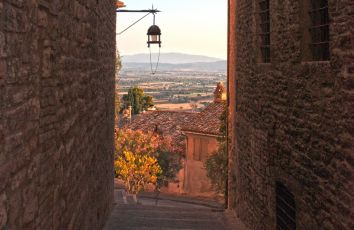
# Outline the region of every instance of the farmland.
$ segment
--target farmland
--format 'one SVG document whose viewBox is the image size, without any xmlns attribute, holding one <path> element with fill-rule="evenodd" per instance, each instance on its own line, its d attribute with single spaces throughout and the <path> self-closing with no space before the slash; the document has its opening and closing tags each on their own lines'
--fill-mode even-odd
<svg viewBox="0 0 354 230">
<path fill-rule="evenodd" d="M 226 82 L 226 72 L 211 72 L 189 71 L 161 71 L 154 75 L 152 75 L 149 71 L 135 70 L 122 70 L 119 78 L 117 81 L 117 89 L 120 95 L 126 94 L 130 87 L 137 86 L 143 89 L 146 94 L 153 97 L 157 110 L 189 110 L 201 108 L 213 100 L 213 95 L 217 82 Z"/>
</svg>

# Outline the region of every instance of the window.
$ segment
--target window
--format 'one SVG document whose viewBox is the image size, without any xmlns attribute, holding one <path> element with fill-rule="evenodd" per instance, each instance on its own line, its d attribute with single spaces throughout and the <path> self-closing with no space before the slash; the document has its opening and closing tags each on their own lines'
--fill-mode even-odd
<svg viewBox="0 0 354 230">
<path fill-rule="evenodd" d="M 330 41 L 329 32 L 329 23 L 328 4 L 328 0 L 306 0 L 310 2 L 309 12 L 310 21 L 309 26 L 310 24 L 309 30 L 311 41 L 309 45 L 311 52 L 313 61 L 324 61 L 330 59 L 329 46 L 329 39 Z"/>
<path fill-rule="evenodd" d="M 208 142 L 209 144 L 208 140 L 204 139 L 201 139 L 201 151 L 200 156 L 201 154 L 201 160 L 203 161 L 207 159 L 208 155 Z"/>
<path fill-rule="evenodd" d="M 200 138 L 194 138 L 194 143 L 193 156 L 193 160 L 200 161 L 201 156 L 200 155 Z"/>
<path fill-rule="evenodd" d="M 203 161 L 207 158 L 208 154 L 208 140 L 201 138 L 194 138 L 193 156 L 193 160 L 198 161 Z"/>
<path fill-rule="evenodd" d="M 280 182 L 276 182 L 276 229 L 279 230 L 295 230 L 296 228 L 296 210 L 294 197 L 292 193 L 281 183 Z"/>
<path fill-rule="evenodd" d="M 259 6 L 259 17 L 260 25 L 259 23 L 260 30 L 259 37 L 260 41 L 261 58 L 261 62 L 265 63 L 269 63 L 270 61 L 270 17 L 269 0 L 258 0 Z"/>
</svg>

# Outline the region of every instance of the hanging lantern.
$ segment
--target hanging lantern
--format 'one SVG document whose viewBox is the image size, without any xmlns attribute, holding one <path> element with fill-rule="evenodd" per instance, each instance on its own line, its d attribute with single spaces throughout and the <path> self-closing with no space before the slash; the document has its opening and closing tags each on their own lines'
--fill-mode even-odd
<svg viewBox="0 0 354 230">
<path fill-rule="evenodd" d="M 148 36 L 148 41 L 147 43 L 149 48 L 151 44 L 159 44 L 159 47 L 161 47 L 161 32 L 160 28 L 156 25 L 152 25 L 148 30 L 147 34 Z"/>
</svg>

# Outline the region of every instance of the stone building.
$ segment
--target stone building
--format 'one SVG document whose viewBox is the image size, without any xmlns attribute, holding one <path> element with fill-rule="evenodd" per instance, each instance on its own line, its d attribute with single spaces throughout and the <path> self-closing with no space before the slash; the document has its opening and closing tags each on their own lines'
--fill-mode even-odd
<svg viewBox="0 0 354 230">
<path fill-rule="evenodd" d="M 353 32 L 353 1 L 321 0 L 315 1 L 297 0 L 229 0 L 229 115 L 229 127 L 231 143 L 229 147 L 230 162 L 229 187 L 229 205 L 246 224 L 251 229 L 309 229 L 348 230 L 354 228 L 353 210 L 354 198 L 354 147 L 354 119 Z"/>
<path fill-rule="evenodd" d="M 0 0 L 0 229 L 101 229 L 109 213 L 113 200 L 113 157 L 115 64 L 115 1 L 111 0 L 35 0 L 31 1 L 9 0 Z"/>
</svg>

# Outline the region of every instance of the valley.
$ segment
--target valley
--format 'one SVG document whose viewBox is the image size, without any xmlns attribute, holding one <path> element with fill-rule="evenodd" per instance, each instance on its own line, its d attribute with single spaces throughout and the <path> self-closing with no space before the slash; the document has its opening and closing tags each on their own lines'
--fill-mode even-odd
<svg viewBox="0 0 354 230">
<path fill-rule="evenodd" d="M 117 80 L 117 88 L 118 94 L 122 96 L 127 93 L 128 89 L 132 87 L 137 86 L 143 89 L 145 94 L 153 97 L 156 109 L 161 110 L 197 110 L 202 108 L 213 100 L 213 93 L 218 82 L 226 83 L 226 73 L 227 65 L 225 60 L 203 56 L 175 53 L 163 53 L 161 57 L 157 73 L 152 75 L 150 63 L 147 63 L 148 58 L 147 54 L 128 55 L 122 57 L 122 65 L 123 67 Z"/>
<path fill-rule="evenodd" d="M 188 110 L 202 108 L 207 104 L 212 101 L 214 92 L 217 82 L 226 82 L 226 72 L 208 72 L 186 71 L 159 71 L 157 74 L 153 75 L 148 71 L 128 70 L 123 70 L 120 75 L 117 89 L 120 95 L 126 94 L 130 87 L 137 86 L 143 89 L 146 94 L 153 97 L 157 109 L 162 110 Z"/>
</svg>

